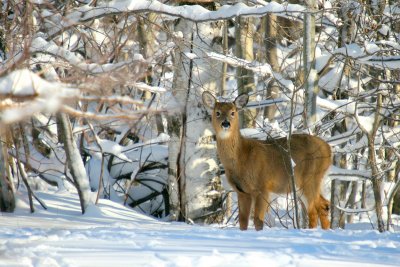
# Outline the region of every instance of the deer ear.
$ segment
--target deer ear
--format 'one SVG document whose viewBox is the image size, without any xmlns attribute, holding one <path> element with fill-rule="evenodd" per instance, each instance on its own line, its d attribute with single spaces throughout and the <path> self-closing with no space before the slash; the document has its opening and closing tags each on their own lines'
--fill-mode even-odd
<svg viewBox="0 0 400 267">
<path fill-rule="evenodd" d="M 202 95 L 203 104 L 209 109 L 214 109 L 216 101 L 216 99 L 210 92 L 206 91 L 204 91 Z"/>
<path fill-rule="evenodd" d="M 238 110 L 241 110 L 242 109 L 247 105 L 249 98 L 248 94 L 244 93 L 241 94 L 237 97 L 236 98 L 234 101 L 235 104 Z"/>
</svg>

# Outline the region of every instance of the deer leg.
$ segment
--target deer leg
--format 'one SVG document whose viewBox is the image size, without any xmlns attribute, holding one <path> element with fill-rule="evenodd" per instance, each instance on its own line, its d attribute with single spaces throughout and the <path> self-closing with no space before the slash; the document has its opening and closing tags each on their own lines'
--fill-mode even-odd
<svg viewBox="0 0 400 267">
<path fill-rule="evenodd" d="M 314 203 L 312 203 L 308 205 L 308 210 L 309 224 L 309 228 L 316 228 L 318 224 L 318 214 L 316 206 Z"/>
<path fill-rule="evenodd" d="M 256 197 L 255 204 L 254 217 L 254 221 L 255 229 L 258 231 L 262 230 L 264 225 L 264 222 L 265 214 L 268 208 L 268 199 L 269 199 L 267 194 L 260 194 Z"/>
<path fill-rule="evenodd" d="M 244 193 L 238 192 L 238 196 L 239 214 L 239 220 L 240 230 L 247 230 L 249 221 L 250 212 L 252 200 L 251 195 Z"/>
<path fill-rule="evenodd" d="M 330 202 L 327 200 L 321 195 L 319 197 L 319 201 L 317 205 L 317 210 L 318 214 L 321 224 L 322 229 L 329 229 L 330 227 L 330 222 L 328 217 L 329 213 Z"/>
</svg>

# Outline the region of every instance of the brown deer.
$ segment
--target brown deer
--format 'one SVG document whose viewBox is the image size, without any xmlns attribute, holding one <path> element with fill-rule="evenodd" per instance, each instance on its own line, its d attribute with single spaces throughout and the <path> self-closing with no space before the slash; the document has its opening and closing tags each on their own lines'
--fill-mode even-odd
<svg viewBox="0 0 400 267">
<path fill-rule="evenodd" d="M 264 222 L 264 217 L 269 208 L 269 196 L 270 192 L 281 194 L 291 192 L 291 176 L 289 170 L 292 166 L 292 159 L 295 165 L 294 174 L 297 190 L 306 201 L 310 229 L 317 227 L 319 217 L 322 229 L 328 229 L 330 225 L 328 215 L 330 202 L 320 194 L 320 187 L 324 176 L 332 163 L 331 148 L 326 142 L 317 137 L 305 134 L 292 134 L 290 141 L 290 151 L 288 151 L 288 143 L 286 138 L 281 138 L 265 141 L 244 138 L 240 133 L 238 112 L 246 106 L 249 98 L 247 94 L 241 94 L 232 102 L 218 102 L 212 94 L 206 91 L 202 95 L 203 102 L 206 107 L 212 110 L 212 124 L 216 134 L 218 156 L 225 169 L 227 180 L 238 195 L 239 215 L 240 230 L 247 230 L 251 206 L 254 200 L 254 224 L 256 230 L 262 230 Z"/>
</svg>

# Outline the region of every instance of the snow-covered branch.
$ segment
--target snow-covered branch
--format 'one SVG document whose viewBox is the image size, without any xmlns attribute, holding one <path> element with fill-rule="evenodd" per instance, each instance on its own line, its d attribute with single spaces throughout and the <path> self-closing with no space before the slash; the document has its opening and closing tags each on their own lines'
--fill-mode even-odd
<svg viewBox="0 0 400 267">
<path fill-rule="evenodd" d="M 346 213 L 356 213 L 369 212 L 374 210 L 375 208 L 376 207 L 364 208 L 365 209 L 361 208 L 352 209 L 350 208 L 345 208 L 338 206 L 335 207 L 342 211 Z"/>
<path fill-rule="evenodd" d="M 369 171 L 357 170 L 353 170 L 345 169 L 334 166 L 332 166 L 329 173 L 329 177 L 332 179 L 335 179 L 343 181 L 357 181 L 361 179 L 367 179 L 367 180 L 371 179 L 371 172 Z"/>
<path fill-rule="evenodd" d="M 75 98 L 79 96 L 80 90 L 68 86 L 68 85 L 56 82 L 49 82 L 43 79 L 36 74 L 26 69 L 17 70 L 1 78 L 0 79 L 0 107 L 1 112 L 0 123 L 11 123 L 20 120 L 37 112 L 47 111 L 50 112 L 57 110 L 61 102 L 65 99 Z M 26 100 L 23 102 L 18 101 L 22 97 Z"/>
<path fill-rule="evenodd" d="M 61 110 L 73 116 L 101 120 L 119 119 L 128 120 L 137 119 L 149 112 L 160 112 L 160 110 L 154 111 L 146 109 L 128 112 L 124 111 L 120 113 L 112 114 L 100 114 L 89 112 L 83 112 L 61 104 L 68 99 L 78 99 L 86 101 L 97 101 L 113 103 L 126 103 L 138 106 L 144 105 L 142 101 L 133 99 L 127 96 L 112 96 L 108 97 L 86 96 L 81 96 L 81 90 L 69 87 L 68 85 L 58 82 L 49 82 L 43 79 L 36 74 L 26 69 L 17 70 L 4 77 L 0 78 L 0 108 L 1 114 L 0 119 L 0 123 L 12 123 L 20 120 L 35 113 L 44 111 L 49 112 L 57 111 L 61 105 Z M 163 88 L 154 87 L 148 86 L 138 83 L 138 88 L 155 92 L 164 92 Z"/>
<path fill-rule="evenodd" d="M 256 61 L 251 62 L 231 55 L 224 55 L 219 53 L 213 52 L 208 52 L 207 55 L 211 58 L 228 64 L 234 67 L 241 67 L 251 71 L 255 74 L 261 76 L 267 76 L 265 77 L 273 76 L 276 81 L 283 87 L 291 91 L 293 91 L 295 87 L 292 81 L 283 77 L 281 73 L 274 72 L 271 67 L 268 63 L 260 63 Z M 192 53 L 189 53 L 186 55 L 192 59 L 199 58 L 198 56 Z"/>
<path fill-rule="evenodd" d="M 181 6 L 170 6 L 154 0 L 124 0 L 122 1 L 112 1 L 93 7 L 88 5 L 74 9 L 64 18 L 60 21 L 56 21 L 60 17 L 53 18 L 54 14 L 50 13 L 42 14 L 46 19 L 51 21 L 52 26 L 49 30 L 48 35 L 50 38 L 69 27 L 82 23 L 106 16 L 122 14 L 130 14 L 150 12 L 161 14 L 177 18 L 183 18 L 195 22 L 199 22 L 224 20 L 240 16 L 262 16 L 268 13 L 273 13 L 283 15 L 290 13 L 290 17 L 297 17 L 302 12 L 306 10 L 303 6 L 295 4 L 280 4 L 275 2 L 271 2 L 262 6 L 248 6 L 242 3 L 231 5 L 224 5 L 216 11 L 211 11 L 199 5 Z"/>
<path fill-rule="evenodd" d="M 121 111 L 121 113 L 107 114 L 102 114 L 91 112 L 86 112 L 78 110 L 77 110 L 66 105 L 63 105 L 61 108 L 62 111 L 69 114 L 71 116 L 76 117 L 80 117 L 89 119 L 100 120 L 116 120 L 114 119 L 123 120 L 137 120 L 143 116 L 144 114 L 153 113 L 157 113 L 161 111 L 157 110 L 151 110 L 147 109 L 143 110 L 139 110 L 131 112 Z"/>
<path fill-rule="evenodd" d="M 234 67 L 241 67 L 252 71 L 256 74 L 262 76 L 268 76 L 272 75 L 273 72 L 271 66 L 267 63 L 260 63 L 255 61 L 251 62 L 234 56 L 229 55 L 229 56 L 214 52 L 210 52 L 206 54 L 211 58 L 228 64 Z"/>
<path fill-rule="evenodd" d="M 400 52 L 400 46 L 396 43 L 387 41 L 385 42 L 379 41 L 381 42 L 373 42 L 364 44 L 363 46 L 353 43 L 337 49 L 333 51 L 332 56 L 344 56 L 353 59 L 357 62 L 361 64 L 365 64 L 380 69 L 400 70 L 400 56 L 386 56 L 387 52 L 396 50 Z M 390 47 L 387 49 L 379 47 L 384 46 L 382 45 Z M 380 56 L 374 56 L 378 54 Z"/>
<path fill-rule="evenodd" d="M 133 64 L 147 64 L 151 63 L 154 59 L 154 57 L 145 60 L 141 54 L 135 54 L 130 60 L 114 63 L 101 64 L 93 63 L 87 63 L 83 62 L 79 56 L 72 52 L 64 48 L 57 45 L 53 41 L 47 42 L 44 38 L 39 37 L 34 39 L 30 51 L 33 53 L 38 53 L 49 54 L 56 57 L 62 58 L 73 66 L 78 68 L 83 71 L 93 74 L 108 73 Z M 174 46 L 173 42 L 168 44 L 156 54 L 154 55 L 157 56 L 168 54 Z"/>
</svg>

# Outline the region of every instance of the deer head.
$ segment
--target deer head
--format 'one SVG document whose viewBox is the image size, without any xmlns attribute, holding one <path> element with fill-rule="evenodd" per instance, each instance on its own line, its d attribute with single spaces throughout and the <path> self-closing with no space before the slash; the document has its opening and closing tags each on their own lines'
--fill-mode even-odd
<svg viewBox="0 0 400 267">
<path fill-rule="evenodd" d="M 205 91 L 202 96 L 203 102 L 206 107 L 212 111 L 212 123 L 213 127 L 216 132 L 218 138 L 222 139 L 226 139 L 230 137 L 232 133 L 234 134 L 238 133 L 239 129 L 239 121 L 238 112 L 243 109 L 246 105 L 248 101 L 249 97 L 246 93 L 241 94 L 232 102 L 218 102 L 216 98 L 209 92 Z"/>
</svg>

